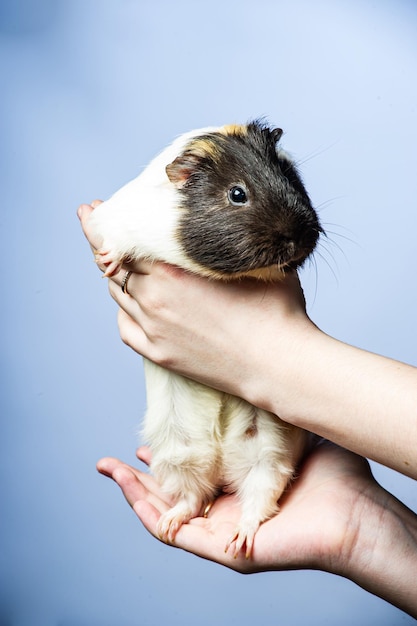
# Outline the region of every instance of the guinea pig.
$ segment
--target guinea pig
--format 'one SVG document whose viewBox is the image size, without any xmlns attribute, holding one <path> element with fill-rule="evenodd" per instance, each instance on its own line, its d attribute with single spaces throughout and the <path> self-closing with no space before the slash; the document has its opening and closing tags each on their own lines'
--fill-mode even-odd
<svg viewBox="0 0 417 626">
<path fill-rule="evenodd" d="M 90 219 L 92 229 L 103 242 L 96 259 L 106 266 L 106 277 L 116 274 L 125 262 L 140 259 L 160 260 L 212 279 L 227 280 L 251 277 L 261 280 L 281 280 L 287 271 L 299 268 L 315 248 L 322 229 L 317 215 L 291 158 L 278 146 L 283 130 L 271 127 L 260 121 L 253 121 L 247 124 L 205 128 L 182 135 L 156 157 L 140 175 L 95 209 Z M 241 504 L 241 519 L 225 547 L 237 557 L 243 548 L 248 559 L 252 554 L 255 535 L 261 523 L 278 512 L 278 501 L 291 480 L 309 439 L 308 432 L 282 422 L 278 416 L 253 406 L 244 400 L 218 391 L 168 371 L 144 358 L 147 393 L 147 409 L 144 419 L 143 434 L 152 451 L 151 470 L 162 487 L 177 503 L 159 519 L 158 534 L 162 541 L 173 542 L 180 526 L 203 512 L 221 491 L 238 494 Z"/>
</svg>

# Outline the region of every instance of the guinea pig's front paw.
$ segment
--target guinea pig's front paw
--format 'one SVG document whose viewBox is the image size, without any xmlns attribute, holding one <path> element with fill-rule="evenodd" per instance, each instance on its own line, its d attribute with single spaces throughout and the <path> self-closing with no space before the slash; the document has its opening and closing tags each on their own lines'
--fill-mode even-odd
<svg viewBox="0 0 417 626">
<path fill-rule="evenodd" d="M 229 539 L 225 548 L 225 553 L 228 553 L 233 543 L 234 545 L 233 556 L 236 560 L 244 545 L 245 547 L 245 555 L 246 559 L 250 558 L 252 554 L 255 535 L 260 525 L 259 521 L 256 520 L 251 522 L 246 522 L 241 521 L 239 525 L 237 526 L 233 535 Z"/>
<path fill-rule="evenodd" d="M 158 522 L 157 529 L 157 533 L 159 538 L 166 543 L 172 543 L 175 539 L 175 537 L 180 527 L 198 514 L 187 502 L 180 501 L 171 509 L 170 509 L 161 516 Z"/>
<path fill-rule="evenodd" d="M 122 266 L 122 260 L 114 253 L 110 250 L 103 248 L 101 248 L 95 252 L 95 259 L 98 265 L 102 265 L 106 268 L 104 272 L 103 277 L 111 277 L 117 274 L 121 270 Z"/>
</svg>

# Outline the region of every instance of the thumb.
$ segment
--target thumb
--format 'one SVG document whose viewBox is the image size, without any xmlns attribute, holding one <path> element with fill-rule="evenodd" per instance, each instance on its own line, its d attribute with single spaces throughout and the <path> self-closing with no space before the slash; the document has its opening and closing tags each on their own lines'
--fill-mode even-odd
<svg viewBox="0 0 417 626">
<path fill-rule="evenodd" d="M 94 209 L 103 202 L 99 200 L 95 200 L 90 205 L 86 204 L 82 204 L 78 207 L 77 214 L 80 220 L 83 231 L 94 252 L 94 250 L 99 248 L 102 243 L 99 238 L 91 232 L 91 228 L 89 226 L 89 219 Z"/>
</svg>

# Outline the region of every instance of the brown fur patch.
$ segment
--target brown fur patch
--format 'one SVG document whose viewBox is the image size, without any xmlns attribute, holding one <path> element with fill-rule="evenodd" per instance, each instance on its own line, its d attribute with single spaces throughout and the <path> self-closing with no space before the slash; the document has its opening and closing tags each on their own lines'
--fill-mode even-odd
<svg viewBox="0 0 417 626">
<path fill-rule="evenodd" d="M 223 155 L 218 141 L 215 140 L 215 133 L 211 138 L 210 135 L 195 138 L 190 141 L 186 148 L 186 153 L 190 152 L 195 156 L 202 159 L 207 158 L 211 158 L 214 162 L 218 163 Z M 244 137 L 247 135 L 247 125 L 230 124 L 232 125 L 226 125 L 220 128 L 216 132 L 227 136 Z"/>
<path fill-rule="evenodd" d="M 202 137 L 191 140 L 188 145 L 186 151 L 190 151 L 194 155 L 200 158 L 205 158 L 210 157 L 216 162 L 220 160 L 221 154 L 218 147 L 215 142 L 206 137 Z"/>
<path fill-rule="evenodd" d="M 246 439 L 247 438 L 252 438 L 256 436 L 258 431 L 257 425 L 255 419 L 245 432 Z"/>
<path fill-rule="evenodd" d="M 218 132 L 223 132 L 224 134 L 229 135 L 244 137 L 247 135 L 247 125 L 231 124 L 230 125 L 226 125 L 220 128 Z"/>
</svg>

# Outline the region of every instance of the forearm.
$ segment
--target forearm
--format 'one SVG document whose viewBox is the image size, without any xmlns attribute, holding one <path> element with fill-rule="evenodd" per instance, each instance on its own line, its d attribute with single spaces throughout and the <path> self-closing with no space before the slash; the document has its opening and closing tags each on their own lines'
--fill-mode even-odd
<svg viewBox="0 0 417 626">
<path fill-rule="evenodd" d="M 284 367 L 278 362 L 265 361 L 265 351 L 257 366 L 256 373 L 249 385 L 250 393 L 256 396 L 255 401 L 292 423 L 301 426 L 354 451 L 396 469 L 417 479 L 417 459 L 415 453 L 417 437 L 417 369 L 401 363 L 348 346 L 326 335 L 311 325 L 304 324 L 293 333 L 285 352 Z M 276 354 L 271 345 L 269 353 Z M 283 354 L 283 347 L 279 346 L 279 353 Z"/>
</svg>

